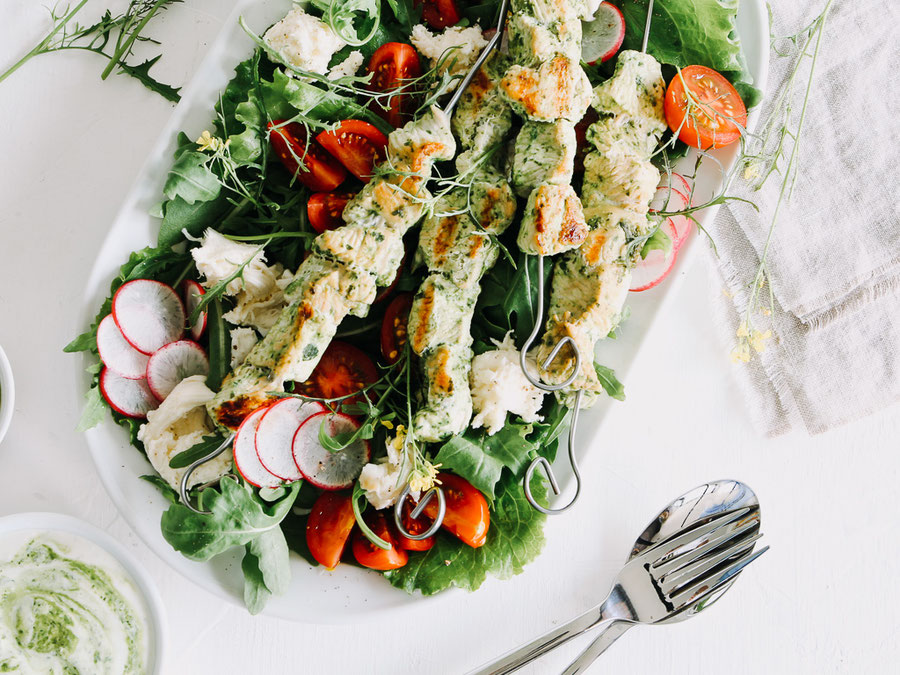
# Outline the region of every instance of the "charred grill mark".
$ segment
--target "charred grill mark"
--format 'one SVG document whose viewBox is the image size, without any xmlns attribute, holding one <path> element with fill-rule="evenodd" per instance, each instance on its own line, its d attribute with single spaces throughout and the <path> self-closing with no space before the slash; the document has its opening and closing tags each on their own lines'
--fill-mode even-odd
<svg viewBox="0 0 900 675">
<path fill-rule="evenodd" d="M 427 341 L 429 330 L 430 317 L 434 310 L 435 292 L 435 288 L 430 282 L 423 285 L 421 295 L 417 297 L 414 305 L 413 310 L 417 312 L 417 321 L 415 334 L 411 336 L 411 345 L 416 354 L 421 355 L 427 345 Z"/>
</svg>

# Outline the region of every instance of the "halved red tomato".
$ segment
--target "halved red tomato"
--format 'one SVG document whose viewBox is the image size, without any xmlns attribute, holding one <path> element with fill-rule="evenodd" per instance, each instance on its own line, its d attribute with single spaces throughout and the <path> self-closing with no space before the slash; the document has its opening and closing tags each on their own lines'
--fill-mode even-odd
<svg viewBox="0 0 900 675">
<path fill-rule="evenodd" d="M 373 125 L 361 120 L 343 120 L 336 129 L 323 131 L 318 134 L 316 139 L 319 144 L 346 167 L 351 173 L 364 182 L 368 182 L 373 175 L 375 165 L 385 159 L 388 138 Z"/>
<path fill-rule="evenodd" d="M 294 383 L 294 392 L 310 397 L 330 399 L 344 397 L 359 391 L 378 380 L 378 372 L 371 358 L 354 346 L 341 341 L 333 341 L 323 354 L 318 364 L 306 382 Z M 343 401 L 347 403 L 356 402 L 359 398 L 353 397 Z"/>
<path fill-rule="evenodd" d="M 386 309 L 381 329 L 381 350 L 384 357 L 389 364 L 395 363 L 399 358 L 401 352 L 408 339 L 407 330 L 409 315 L 413 301 L 413 293 L 399 293 L 391 302 Z"/>
<path fill-rule="evenodd" d="M 383 92 L 394 91 L 406 81 L 419 77 L 421 73 L 421 66 L 417 52 L 410 44 L 391 42 L 383 45 L 372 55 L 367 70 L 374 74 L 369 85 L 372 90 Z M 375 111 L 394 127 L 400 127 L 411 117 L 413 100 L 409 92 L 404 91 L 391 96 L 386 103 L 387 109 L 382 105 L 375 104 Z"/>
<path fill-rule="evenodd" d="M 424 0 L 423 18 L 430 27 L 437 29 L 442 29 L 454 25 L 460 21 L 462 16 L 455 0 Z M 421 4 L 423 0 L 416 0 L 415 5 Z"/>
<path fill-rule="evenodd" d="M 408 497 L 404 503 L 402 513 L 403 525 L 406 531 L 412 534 L 417 535 L 422 533 L 430 527 L 433 521 L 421 516 L 415 519 L 411 518 L 411 513 L 415 505 L 411 497 Z M 425 539 L 419 540 L 411 539 L 398 532 L 396 534 L 398 544 L 402 549 L 410 551 L 422 551 L 431 549 L 434 545 L 436 540 L 434 535 Z"/>
<path fill-rule="evenodd" d="M 440 473 L 437 478 L 444 493 L 446 502 L 446 512 L 442 523 L 442 527 L 471 547 L 477 548 L 485 545 L 490 523 L 490 515 L 488 505 L 484 496 L 466 480 L 454 474 Z M 423 514 L 431 519 L 437 518 L 438 504 L 436 499 L 431 499 L 425 507 Z"/>
<path fill-rule="evenodd" d="M 324 492 L 315 502 L 309 515 L 306 528 L 306 541 L 311 554 L 319 563 L 329 569 L 334 569 L 340 561 L 355 522 L 355 518 L 350 496 L 336 492 Z"/>
<path fill-rule="evenodd" d="M 402 567 L 408 562 L 408 553 L 398 546 L 383 513 L 377 512 L 365 518 L 366 522 L 374 533 L 385 541 L 391 544 L 391 548 L 387 550 L 381 549 L 370 542 L 360 530 L 356 530 L 353 535 L 352 548 L 355 558 L 360 565 L 376 570 L 385 571 Z"/>
<path fill-rule="evenodd" d="M 704 66 L 694 65 L 682 69 L 670 82 L 665 97 L 665 115 L 669 127 L 685 144 L 703 149 L 720 148 L 738 140 L 747 124 L 747 112 L 743 101 L 733 85 L 721 74 Z M 690 104 L 685 90 L 693 100 Z"/>
<path fill-rule="evenodd" d="M 300 182 L 315 191 L 332 191 L 340 185 L 346 177 L 346 169 L 333 157 L 327 153 L 315 142 L 308 142 L 306 130 L 300 123 L 291 123 L 285 124 L 283 120 L 276 120 L 268 123 L 269 137 L 273 148 L 282 164 Z"/>
<path fill-rule="evenodd" d="M 318 192 L 311 195 L 307 203 L 307 213 L 310 224 L 314 231 L 321 233 L 327 230 L 332 230 L 343 225 L 342 214 L 347 204 L 355 195 L 351 193 Z"/>
</svg>

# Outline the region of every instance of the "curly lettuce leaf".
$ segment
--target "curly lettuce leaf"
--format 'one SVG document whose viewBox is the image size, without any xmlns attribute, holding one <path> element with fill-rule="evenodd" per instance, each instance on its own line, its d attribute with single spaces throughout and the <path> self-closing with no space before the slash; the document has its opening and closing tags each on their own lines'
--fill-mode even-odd
<svg viewBox="0 0 900 675">
<path fill-rule="evenodd" d="M 735 85 L 748 107 L 757 104 L 761 93 L 752 86 L 752 78 L 747 69 L 736 28 L 736 19 L 740 0 L 655 0 L 647 51 L 663 64 L 679 67 L 698 64 L 709 67 L 723 74 Z M 640 50 L 643 36 L 648 5 L 648 0 L 635 0 L 619 4 L 627 23 L 623 48 Z"/>
<path fill-rule="evenodd" d="M 491 521 L 485 545 L 479 548 L 471 548 L 443 531 L 439 533 L 435 544 L 430 550 L 411 554 L 407 566 L 384 573 L 391 584 L 410 593 L 418 591 L 425 595 L 437 594 L 454 586 L 471 591 L 478 589 L 489 575 L 502 579 L 521 573 L 525 566 L 538 556 L 544 545 L 543 525 L 546 516 L 535 510 L 526 500 L 521 482 L 508 473 L 500 485 L 491 513 Z M 542 502 L 546 496 L 546 488 L 536 476 L 532 483 L 534 495 Z"/>
</svg>

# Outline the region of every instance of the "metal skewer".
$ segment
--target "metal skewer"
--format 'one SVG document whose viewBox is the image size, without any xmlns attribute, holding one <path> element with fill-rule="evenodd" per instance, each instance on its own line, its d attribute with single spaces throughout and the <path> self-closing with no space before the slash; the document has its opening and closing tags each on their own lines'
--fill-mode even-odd
<svg viewBox="0 0 900 675">
<path fill-rule="evenodd" d="M 427 491 L 421 498 L 410 514 L 412 519 L 418 518 L 423 512 L 428 502 L 435 498 L 438 498 L 438 514 L 428 529 L 419 534 L 414 534 L 407 531 L 403 522 L 403 506 L 411 491 L 410 486 L 407 484 L 394 506 L 394 524 L 401 535 L 413 540 L 423 540 L 435 534 L 440 527 L 446 512 L 446 500 L 442 489 L 436 486 Z M 443 109 L 444 113 L 450 117 L 465 91 L 479 70 L 501 41 L 505 22 L 510 0 L 501 0 L 495 32 L 479 56 L 460 83 Z"/>
<path fill-rule="evenodd" d="M 546 372 L 566 344 L 570 345 L 574 355 L 574 366 L 571 374 L 561 383 L 553 385 L 544 383 L 538 374 L 537 378 L 530 373 L 527 364 L 527 355 L 539 332 L 543 318 L 544 300 L 544 255 L 538 255 L 538 292 L 535 325 L 520 353 L 520 366 L 525 376 L 532 385 L 547 392 L 554 392 L 564 389 L 573 383 L 579 373 L 582 361 L 581 351 L 571 336 L 566 336 L 559 340 L 539 367 Z M 580 388 L 576 393 L 568 437 L 568 455 L 576 486 L 575 493 L 569 503 L 562 507 L 551 509 L 542 506 L 533 496 L 530 485 L 533 474 L 539 465 L 543 468 L 554 494 L 560 495 L 559 485 L 550 463 L 545 457 L 539 456 L 530 463 L 525 473 L 523 486 L 526 498 L 532 507 L 545 514 L 552 515 L 560 514 L 572 507 L 579 498 L 582 486 L 582 481 L 576 458 L 575 449 L 576 428 L 584 391 Z M 649 0 L 641 51 L 646 53 L 651 25 L 654 0 Z"/>
<path fill-rule="evenodd" d="M 218 447 L 207 455 L 197 460 L 190 465 L 185 472 L 180 482 L 179 491 L 182 503 L 193 512 L 205 515 L 212 512 L 199 509 L 192 504 L 189 494 L 189 481 L 192 474 L 199 466 L 214 459 L 226 451 L 231 445 L 236 434 L 232 432 Z M 200 487 L 206 487 L 211 484 L 208 484 Z"/>
</svg>

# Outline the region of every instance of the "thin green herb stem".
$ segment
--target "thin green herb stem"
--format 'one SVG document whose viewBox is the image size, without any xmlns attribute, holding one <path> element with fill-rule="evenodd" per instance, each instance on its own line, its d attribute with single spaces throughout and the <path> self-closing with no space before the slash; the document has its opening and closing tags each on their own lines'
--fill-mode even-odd
<svg viewBox="0 0 900 675">
<path fill-rule="evenodd" d="M 61 18 L 46 37 L 0 76 L 0 83 L 13 73 L 31 58 L 42 53 L 55 35 L 60 31 L 64 29 L 69 20 L 85 5 L 88 0 L 81 0 L 77 6 L 69 11 L 65 16 Z"/>
<path fill-rule="evenodd" d="M 127 39 L 124 44 L 118 45 L 108 64 L 101 74 L 101 79 L 105 81 L 112 71 L 128 53 L 134 42 L 150 19 L 153 17 L 159 8 L 167 0 L 157 0 L 153 6 L 146 14 L 142 20 L 135 29 L 131 31 Z M 125 25 L 119 35 L 119 39 L 126 33 L 127 27 Z"/>
</svg>

